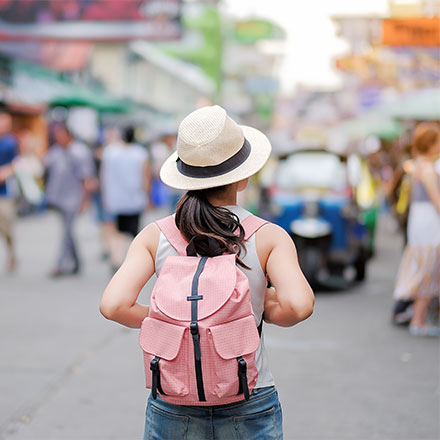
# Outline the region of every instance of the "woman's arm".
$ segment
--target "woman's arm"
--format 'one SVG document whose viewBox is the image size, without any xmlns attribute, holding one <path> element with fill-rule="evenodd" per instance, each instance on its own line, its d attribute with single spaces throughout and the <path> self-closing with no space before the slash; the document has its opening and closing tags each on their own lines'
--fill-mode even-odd
<svg viewBox="0 0 440 440">
<path fill-rule="evenodd" d="M 428 195 L 438 212 L 440 213 L 440 194 L 439 177 L 435 170 L 433 166 L 429 163 L 430 164 L 423 164 L 423 168 L 421 170 L 420 176 L 420 180 L 424 186 Z"/>
<path fill-rule="evenodd" d="M 158 227 L 153 223 L 143 229 L 133 241 L 129 249 L 126 257 L 122 265 L 113 277 L 107 286 L 103 294 L 100 305 L 100 311 L 106 318 L 117 322 L 128 327 L 135 328 L 140 328 L 142 322 L 149 312 L 149 307 L 136 302 L 140 292 L 146 283 L 154 273 L 155 269 L 154 259 L 160 234 Z"/>
<path fill-rule="evenodd" d="M 257 236 L 258 243 L 262 253 L 267 255 L 265 266 L 266 273 L 273 286 L 266 291 L 264 316 L 266 321 L 281 326 L 292 326 L 306 319 L 312 314 L 314 305 L 314 294 L 302 272 L 299 265 L 295 246 L 290 236 L 282 228 L 275 225 L 270 224 L 261 228 Z"/>
</svg>

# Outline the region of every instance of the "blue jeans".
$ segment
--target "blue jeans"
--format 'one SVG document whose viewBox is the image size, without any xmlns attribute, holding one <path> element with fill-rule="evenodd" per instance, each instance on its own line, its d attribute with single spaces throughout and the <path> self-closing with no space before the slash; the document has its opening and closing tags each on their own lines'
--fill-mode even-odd
<svg viewBox="0 0 440 440">
<path fill-rule="evenodd" d="M 77 215 L 77 211 L 67 211 L 62 209 L 58 209 L 62 217 L 63 225 L 63 231 L 62 246 L 60 254 L 58 261 L 58 269 L 62 270 L 67 270 L 78 271 L 80 266 L 80 262 L 77 251 L 77 247 L 74 239 L 73 230 L 74 220 Z"/>
<path fill-rule="evenodd" d="M 220 406 L 187 406 L 171 404 L 166 402 L 158 396 L 155 401 L 150 395 L 146 411 L 146 419 L 144 440 L 231 440 L 235 439 L 252 440 L 260 440 L 283 439 L 282 424 L 282 411 L 275 387 L 253 389 L 249 400 Z"/>
</svg>

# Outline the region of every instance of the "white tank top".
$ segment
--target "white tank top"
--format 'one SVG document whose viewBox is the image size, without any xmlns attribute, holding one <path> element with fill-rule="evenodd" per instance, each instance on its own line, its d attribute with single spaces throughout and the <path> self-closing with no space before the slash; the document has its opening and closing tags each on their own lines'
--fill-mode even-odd
<svg viewBox="0 0 440 440">
<path fill-rule="evenodd" d="M 256 324 L 259 325 L 261 321 L 264 308 L 264 298 L 266 290 L 267 281 L 260 264 L 256 248 L 255 234 L 245 243 L 246 251 L 246 255 L 240 258 L 251 270 L 241 268 L 248 278 L 250 283 L 251 301 Z M 256 353 L 256 363 L 258 371 L 258 378 L 256 388 L 268 387 L 274 385 L 274 380 L 269 368 L 269 362 L 264 343 L 264 327 L 263 329 L 260 345 Z M 161 232 L 155 260 L 155 267 L 156 275 L 158 276 L 166 258 L 173 255 L 178 255 L 176 251 Z M 224 206 L 239 217 L 241 222 L 252 213 L 236 205 Z"/>
</svg>

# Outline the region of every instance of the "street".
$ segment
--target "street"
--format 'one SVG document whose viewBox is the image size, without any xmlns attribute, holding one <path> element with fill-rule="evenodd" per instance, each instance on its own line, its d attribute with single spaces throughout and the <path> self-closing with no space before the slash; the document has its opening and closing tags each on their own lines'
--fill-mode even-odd
<svg viewBox="0 0 440 440">
<path fill-rule="evenodd" d="M 13 276 L 4 273 L 5 253 L 3 243 L 0 249 L 0 433 L 1 440 L 21 440 L 110 439 L 133 440 L 142 438 L 146 395 L 142 355 L 137 340 L 137 331 L 124 328 L 103 318 L 98 309 L 101 294 L 110 276 L 109 264 L 101 259 L 98 229 L 91 214 L 84 214 L 76 225 L 84 266 L 81 276 L 54 280 L 47 277 L 58 251 L 61 228 L 53 212 L 19 219 L 17 230 L 19 267 Z M 439 416 L 439 340 L 410 337 L 405 329 L 390 325 L 393 284 L 402 248 L 401 240 L 384 218 L 381 222 L 377 239 L 377 255 L 368 268 L 367 281 L 342 292 L 317 292 L 315 313 L 307 321 L 292 328 L 278 328 L 267 324 L 263 329 L 283 409 L 284 438 L 288 440 L 346 440 L 389 439 L 434 440 L 440 437 Z M 141 302 L 148 303 L 148 285 L 141 297 Z"/>
</svg>

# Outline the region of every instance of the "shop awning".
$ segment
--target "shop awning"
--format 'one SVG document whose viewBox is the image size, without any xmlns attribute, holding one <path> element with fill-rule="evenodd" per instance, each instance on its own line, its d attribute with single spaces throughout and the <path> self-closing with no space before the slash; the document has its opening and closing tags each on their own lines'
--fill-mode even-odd
<svg viewBox="0 0 440 440">
<path fill-rule="evenodd" d="M 357 138 L 364 138 L 370 136 L 375 136 L 384 139 L 393 139 L 399 136 L 403 133 L 403 127 L 400 122 L 388 117 L 385 117 L 379 113 L 377 115 L 371 114 L 344 121 L 336 126 L 334 129 L 344 134 L 348 137 Z"/>
<path fill-rule="evenodd" d="M 128 99 L 116 97 L 103 90 L 91 89 L 74 84 L 63 78 L 57 73 L 35 64 L 15 59 L 12 67 L 13 73 L 13 83 L 10 88 L 20 91 L 20 94 L 26 95 L 34 101 L 44 103 L 51 106 L 63 106 L 67 107 L 76 106 L 85 106 L 93 108 L 101 113 L 125 113 L 130 111 L 132 103 Z"/>
<path fill-rule="evenodd" d="M 440 120 L 440 89 L 422 89 L 410 93 L 401 98 L 398 103 L 397 103 L 389 109 L 389 114 L 396 119 L 407 120 Z"/>
<path fill-rule="evenodd" d="M 129 112 L 131 108 L 131 104 L 129 100 L 120 98 L 113 97 L 103 92 L 72 87 L 64 93 L 60 93 L 53 97 L 49 102 L 51 106 L 62 106 L 66 107 L 79 106 L 84 106 L 91 107 L 100 112 L 121 113 L 125 113 Z"/>
</svg>

